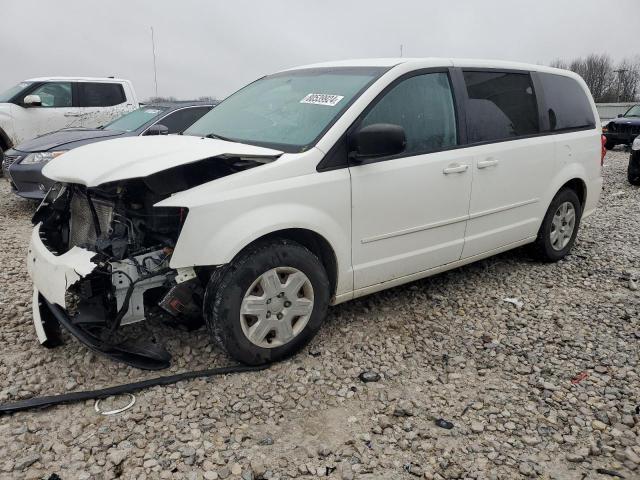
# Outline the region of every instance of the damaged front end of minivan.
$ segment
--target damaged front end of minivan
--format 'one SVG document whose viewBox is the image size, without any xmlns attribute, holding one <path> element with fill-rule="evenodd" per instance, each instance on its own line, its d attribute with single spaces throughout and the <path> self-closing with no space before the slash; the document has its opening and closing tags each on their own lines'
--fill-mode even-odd
<svg viewBox="0 0 640 480">
<path fill-rule="evenodd" d="M 222 155 L 175 166 L 143 177 L 116 180 L 91 187 L 78 183 L 57 183 L 48 193 L 33 217 L 34 228 L 28 254 L 28 269 L 34 283 L 33 311 L 35 327 L 40 342 L 48 347 L 61 344 L 61 325 L 93 350 L 138 368 L 161 369 L 169 366 L 171 357 L 165 348 L 145 328 L 122 328 L 156 316 L 192 328 L 201 325 L 203 291 L 214 266 L 171 268 L 171 259 L 183 226 L 189 213 L 187 208 L 154 206 L 159 202 L 178 192 L 270 162 L 274 158 L 250 158 L 233 155 Z"/>
</svg>

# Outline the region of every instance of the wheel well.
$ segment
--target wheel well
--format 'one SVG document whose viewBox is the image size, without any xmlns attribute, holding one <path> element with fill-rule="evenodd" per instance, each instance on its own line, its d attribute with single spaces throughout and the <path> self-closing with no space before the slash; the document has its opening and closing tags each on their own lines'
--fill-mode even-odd
<svg viewBox="0 0 640 480">
<path fill-rule="evenodd" d="M 6 134 L 1 128 L 0 130 L 0 148 L 4 151 L 8 150 L 10 147 L 10 143 Z"/>
<path fill-rule="evenodd" d="M 338 270 L 337 265 L 337 261 L 334 250 L 326 239 L 315 232 L 305 229 L 286 229 L 270 233 L 255 240 L 253 243 L 271 238 L 283 238 L 295 241 L 308 249 L 316 255 L 323 265 L 327 274 L 330 283 L 331 291 L 331 296 L 334 296 L 336 291 Z"/>
<path fill-rule="evenodd" d="M 586 185 L 582 180 L 578 178 L 574 178 L 563 185 L 560 190 L 567 188 L 572 189 L 577 195 L 580 201 L 581 206 L 584 207 L 586 199 Z"/>
</svg>

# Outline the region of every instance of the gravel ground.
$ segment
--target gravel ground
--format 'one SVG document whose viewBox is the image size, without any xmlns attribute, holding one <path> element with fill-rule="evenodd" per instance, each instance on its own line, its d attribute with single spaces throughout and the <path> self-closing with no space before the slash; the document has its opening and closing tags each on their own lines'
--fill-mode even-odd
<svg viewBox="0 0 640 480">
<path fill-rule="evenodd" d="M 299 355 L 266 371 L 197 380 L 139 392 L 134 408 L 109 418 L 97 415 L 92 401 L 0 418 L 0 478 L 41 479 L 56 473 L 62 480 L 97 478 L 278 479 L 312 477 L 373 479 L 432 478 L 512 479 L 516 478 L 597 479 L 617 478 L 596 469 L 612 470 L 628 479 L 640 477 L 640 419 L 634 412 L 640 401 L 638 342 L 640 338 L 640 292 L 636 291 L 640 272 L 640 191 L 626 182 L 626 152 L 610 152 L 606 158 L 605 185 L 600 210 L 583 223 L 573 255 L 554 265 L 535 263 L 523 248 L 451 272 L 371 296 L 332 309 L 326 325 L 316 339 Z M 24 264 L 33 205 L 14 197 L 3 180 L 0 187 L 0 282 L 0 402 L 38 395 L 97 388 L 154 376 L 94 355 L 73 339 L 53 351 L 38 345 L 30 318 L 30 284 Z M 174 356 L 172 372 L 230 364 L 203 330 L 187 333 L 156 324 L 150 328 L 171 338 L 168 346 Z M 365 370 L 380 374 L 378 382 L 363 383 L 358 376 Z M 437 418 L 453 422 L 451 430 L 436 426 Z M 124 397 L 110 402 L 122 406 Z"/>
</svg>

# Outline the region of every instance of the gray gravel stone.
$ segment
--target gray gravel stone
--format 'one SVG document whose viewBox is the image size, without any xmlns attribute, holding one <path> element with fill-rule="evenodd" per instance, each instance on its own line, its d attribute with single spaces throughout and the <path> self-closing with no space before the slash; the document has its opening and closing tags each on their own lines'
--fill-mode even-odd
<svg viewBox="0 0 640 480">
<path fill-rule="evenodd" d="M 282 480 L 310 476 L 344 479 L 429 478 L 435 479 L 592 478 L 596 464 L 610 467 L 628 478 L 637 478 L 640 452 L 639 426 L 634 410 L 640 395 L 640 361 L 637 343 L 640 338 L 640 291 L 629 289 L 629 280 L 640 280 L 640 190 L 626 182 L 627 152 L 609 151 L 604 163 L 605 183 L 600 208 L 582 223 L 573 254 L 554 265 L 532 261 L 527 249 L 519 249 L 431 278 L 372 295 L 332 308 L 320 333 L 301 354 L 261 372 L 195 380 L 139 392 L 133 409 L 108 418 L 95 415 L 92 401 L 3 417 L 0 427 L 0 478 L 42 478 L 54 471 L 62 478 L 187 478 L 213 480 L 233 478 Z M 52 351 L 41 347 L 36 340 L 30 309 L 32 290 L 24 264 L 34 205 L 11 194 L 5 181 L 0 178 L 0 339 L 0 401 L 110 386 L 154 377 L 158 373 L 135 370 L 93 353 L 65 333 L 66 344 Z M 167 374 L 230 364 L 230 360 L 203 330 L 188 332 L 173 328 L 156 319 L 127 329 L 165 339 L 174 362 Z M 384 381 L 364 382 L 358 378 L 362 372 L 378 372 Z M 454 423 L 453 430 L 438 428 L 433 421 L 441 417 Z M 521 305 L 504 302 L 505 298 L 516 298 Z M 589 375 L 572 384 L 582 371 Z"/>
</svg>

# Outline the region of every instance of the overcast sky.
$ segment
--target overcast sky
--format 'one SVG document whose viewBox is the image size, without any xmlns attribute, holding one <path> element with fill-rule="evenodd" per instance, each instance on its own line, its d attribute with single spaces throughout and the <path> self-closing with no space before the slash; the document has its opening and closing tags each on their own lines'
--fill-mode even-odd
<svg viewBox="0 0 640 480">
<path fill-rule="evenodd" d="M 489 58 L 545 63 L 557 58 L 569 59 L 594 52 L 610 54 L 615 59 L 640 54 L 640 43 L 636 35 L 640 13 L 640 0 L 616 0 L 615 4 L 594 0 L 392 0 L 281 0 L 181 1 L 1 0 L 0 54 L 1 62 L 0 91 L 28 77 L 58 75 L 101 76 L 115 75 L 132 80 L 140 98 L 146 98 L 154 94 L 153 67 L 150 26 L 155 30 L 159 95 L 192 98 L 207 95 L 221 98 L 260 76 L 292 66 L 335 59 L 400 56 L 400 44 L 404 45 L 404 56 L 418 57 L 429 56 Z"/>
</svg>

